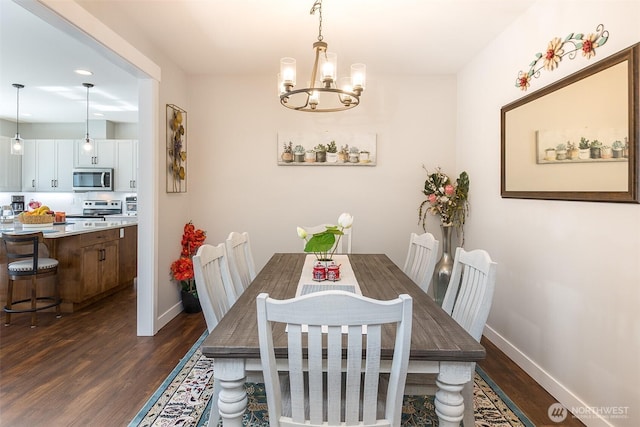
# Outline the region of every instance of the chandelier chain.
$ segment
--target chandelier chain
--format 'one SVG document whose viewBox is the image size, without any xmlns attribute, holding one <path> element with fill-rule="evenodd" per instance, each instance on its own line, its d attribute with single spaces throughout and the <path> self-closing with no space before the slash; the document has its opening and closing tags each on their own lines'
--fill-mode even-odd
<svg viewBox="0 0 640 427">
<path fill-rule="evenodd" d="M 322 41 L 323 40 L 322 31 L 322 0 L 316 0 L 311 9 L 310 12 L 311 15 L 314 15 L 316 11 L 318 11 L 319 17 L 318 39 L 318 41 Z"/>
</svg>

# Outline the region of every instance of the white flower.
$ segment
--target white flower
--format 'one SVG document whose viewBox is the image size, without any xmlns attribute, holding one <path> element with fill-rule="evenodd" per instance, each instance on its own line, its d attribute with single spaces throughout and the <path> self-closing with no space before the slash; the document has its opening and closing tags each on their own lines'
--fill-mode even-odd
<svg viewBox="0 0 640 427">
<path fill-rule="evenodd" d="M 297 227 L 297 232 L 298 236 L 302 239 L 306 239 L 307 235 L 307 234 L 306 230 L 301 227 Z"/>
<path fill-rule="evenodd" d="M 348 213 L 343 213 L 339 216 L 338 220 L 338 224 L 344 229 L 347 229 L 351 227 L 353 223 L 353 217 Z"/>
</svg>

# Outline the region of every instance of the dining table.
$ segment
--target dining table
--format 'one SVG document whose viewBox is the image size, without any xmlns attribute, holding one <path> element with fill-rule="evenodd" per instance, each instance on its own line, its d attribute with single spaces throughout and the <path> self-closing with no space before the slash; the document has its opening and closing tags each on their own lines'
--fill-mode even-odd
<svg viewBox="0 0 640 427">
<path fill-rule="evenodd" d="M 342 254 L 341 267 L 345 274 L 336 282 L 318 282 L 326 285 L 328 289 L 336 285 L 344 286 L 355 280 L 358 293 L 375 299 L 386 300 L 397 298 L 399 294 L 409 294 L 413 300 L 413 321 L 408 373 L 429 373 L 437 375 L 437 389 L 434 403 L 440 426 L 459 426 L 463 417 L 464 403 L 461 391 L 464 385 L 472 380 L 476 362 L 484 359 L 486 355 L 484 347 L 472 337 L 426 293 L 417 285 L 385 254 Z M 243 413 L 248 405 L 245 384 L 247 373 L 261 372 L 261 368 L 256 309 L 256 297 L 263 292 L 276 299 L 288 299 L 300 294 L 300 286 L 315 283 L 308 265 L 315 263 L 313 254 L 299 253 L 275 253 L 243 293 L 207 337 L 201 347 L 202 355 L 215 359 L 214 380 L 219 382 L 220 390 L 217 406 L 224 426 L 241 426 Z M 273 332 L 274 348 L 279 369 L 286 370 L 287 346 L 285 325 L 275 325 Z M 389 369 L 393 355 L 395 329 L 390 327 L 383 330 L 381 354 L 381 370 Z"/>
</svg>

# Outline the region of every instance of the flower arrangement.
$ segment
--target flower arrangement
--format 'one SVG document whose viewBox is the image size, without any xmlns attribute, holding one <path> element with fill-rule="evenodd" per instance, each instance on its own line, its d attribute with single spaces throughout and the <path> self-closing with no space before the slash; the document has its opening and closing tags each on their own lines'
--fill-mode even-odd
<svg viewBox="0 0 640 427">
<path fill-rule="evenodd" d="M 438 167 L 435 172 L 428 175 L 424 185 L 423 194 L 428 197 L 419 205 L 419 222 L 426 232 L 426 217 L 427 213 L 440 216 L 440 221 L 443 226 L 455 226 L 461 229 L 463 227 L 469 208 L 468 200 L 469 186 L 469 178 L 467 172 L 463 171 L 455 182 L 455 183 Z"/>
<path fill-rule="evenodd" d="M 197 297 L 192 258 L 196 253 L 198 249 L 204 242 L 206 238 L 206 232 L 200 229 L 196 229 L 191 221 L 185 224 L 181 242 L 182 250 L 179 258 L 171 264 L 170 271 L 173 279 L 179 282 L 182 290 L 193 294 Z"/>
<path fill-rule="evenodd" d="M 338 225 L 328 225 L 324 231 L 314 234 L 309 238 L 306 230 L 301 227 L 297 227 L 297 233 L 299 237 L 307 242 L 304 249 L 305 252 L 313 252 L 318 260 L 323 261 L 327 261 L 332 259 L 342 235 L 344 235 L 344 230 L 350 228 L 353 223 L 353 217 L 348 213 L 342 213 L 338 219 Z M 337 241 L 335 236 L 338 236 Z"/>
</svg>

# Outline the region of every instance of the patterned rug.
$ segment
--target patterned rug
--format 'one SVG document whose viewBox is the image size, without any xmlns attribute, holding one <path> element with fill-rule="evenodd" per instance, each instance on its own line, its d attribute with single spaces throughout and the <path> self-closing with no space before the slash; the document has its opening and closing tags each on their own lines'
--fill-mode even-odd
<svg viewBox="0 0 640 427">
<path fill-rule="evenodd" d="M 177 426 L 184 427 L 191 426 L 196 427 L 207 426 L 210 409 L 210 401 L 213 390 L 213 360 L 203 356 L 198 348 L 208 333 L 204 333 L 130 423 L 128 427 L 162 427 Z M 474 397 L 476 426 L 498 426 L 502 427 L 517 426 L 534 427 L 522 412 L 480 368 L 476 367 L 474 379 Z M 434 409 L 433 396 L 405 396 L 403 404 L 402 426 L 438 426 L 438 421 Z M 254 427 L 268 427 L 267 407 L 264 385 L 259 383 L 247 383 L 248 409 L 244 414 L 243 425 Z"/>
</svg>

